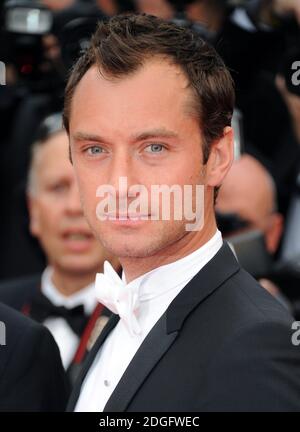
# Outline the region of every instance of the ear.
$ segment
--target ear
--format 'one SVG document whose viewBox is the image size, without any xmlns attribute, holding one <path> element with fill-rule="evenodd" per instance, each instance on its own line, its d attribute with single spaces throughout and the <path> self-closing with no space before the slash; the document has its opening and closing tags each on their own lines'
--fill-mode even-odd
<svg viewBox="0 0 300 432">
<path fill-rule="evenodd" d="M 32 196 L 28 195 L 27 198 L 27 206 L 29 214 L 29 228 L 30 232 L 34 237 L 38 237 L 40 233 L 39 212 L 39 211 L 36 199 Z"/>
<path fill-rule="evenodd" d="M 266 246 L 269 253 L 273 254 L 277 251 L 280 240 L 282 235 L 283 229 L 283 224 L 284 220 L 282 215 L 279 213 L 273 213 L 270 217 L 265 235 Z"/>
<path fill-rule="evenodd" d="M 224 128 L 223 134 L 221 138 L 215 141 L 212 145 L 209 158 L 207 164 L 207 185 L 212 187 L 216 187 L 221 185 L 231 166 L 233 162 L 234 156 L 233 133 L 233 128 L 228 126 Z"/>
</svg>

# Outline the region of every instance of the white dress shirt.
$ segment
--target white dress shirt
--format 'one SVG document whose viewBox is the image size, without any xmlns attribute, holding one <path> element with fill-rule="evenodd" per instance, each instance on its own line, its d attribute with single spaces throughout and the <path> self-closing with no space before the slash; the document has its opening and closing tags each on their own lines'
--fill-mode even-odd
<svg viewBox="0 0 300 432">
<path fill-rule="evenodd" d="M 53 268 L 47 267 L 42 274 L 41 287 L 42 293 L 56 306 L 63 306 L 68 309 L 70 309 L 82 304 L 87 315 L 91 315 L 97 304 L 97 299 L 95 294 L 94 283 L 69 296 L 65 296 L 57 290 L 52 281 Z M 78 337 L 71 328 L 65 319 L 58 317 L 46 319 L 43 323 L 51 332 L 59 348 L 64 368 L 67 369 L 73 358 L 77 349 L 79 341 Z"/>
<path fill-rule="evenodd" d="M 75 408 L 76 412 L 102 412 L 106 404 L 126 369 L 145 338 L 158 320 L 164 313 L 172 301 L 187 284 L 215 255 L 222 246 L 222 236 L 218 230 L 213 237 L 204 245 L 192 253 L 174 262 L 159 267 L 145 274 L 130 282 L 127 286 L 139 286 L 140 305 L 138 315 L 138 319 L 141 329 L 141 334 L 131 334 L 121 319 L 106 339 L 96 356 L 92 365 L 83 383 L 80 395 Z"/>
</svg>

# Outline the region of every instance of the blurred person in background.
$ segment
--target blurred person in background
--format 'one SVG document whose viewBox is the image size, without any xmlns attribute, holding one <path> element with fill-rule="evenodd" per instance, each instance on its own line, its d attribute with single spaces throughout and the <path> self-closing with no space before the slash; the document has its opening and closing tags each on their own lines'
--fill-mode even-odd
<svg viewBox="0 0 300 432">
<path fill-rule="evenodd" d="M 288 90 L 285 79 L 281 74 L 276 77 L 276 85 L 282 96 L 285 102 L 289 112 L 292 125 L 297 141 L 300 147 L 300 99 L 299 95 L 297 95 Z M 300 67 L 300 56 L 299 59 L 299 63 L 298 70 Z"/>
<path fill-rule="evenodd" d="M 65 77 L 63 71 L 61 57 L 61 49 L 56 37 L 52 32 L 53 13 L 41 3 L 31 1 L 17 2 L 7 1 L 1 6 L 1 58 L 12 72 L 7 86 L 0 86 L 0 115 L 3 120 L 0 139 L 2 149 L 0 187 L 1 195 L 5 204 L 1 216 L 0 234 L 3 242 L 1 253 L 0 279 L 5 279 L 17 277 L 37 271 L 43 267 L 43 260 L 37 248 L 32 244 L 27 231 L 27 216 L 24 196 L 25 182 L 30 156 L 30 146 L 36 134 L 37 129 L 42 119 L 50 113 L 61 110 L 62 96 Z M 40 21 L 29 20 L 30 16 L 43 17 Z M 36 15 L 36 8 L 40 8 L 40 14 Z M 17 242 L 19 246 L 16 251 L 15 247 Z"/>
<path fill-rule="evenodd" d="M 42 4 L 43 4 L 49 8 L 49 9 L 56 10 L 60 10 L 65 9 L 73 5 L 78 0 L 40 0 Z"/>
<path fill-rule="evenodd" d="M 66 380 L 58 348 L 49 331 L 44 327 L 5 305 L 0 302 L 0 315 L 1 319 L 0 328 L 0 412 L 47 412 L 51 411 L 58 412 L 65 410 L 69 391 L 69 387 Z"/>
<path fill-rule="evenodd" d="M 249 228 L 259 229 L 264 235 L 267 250 L 272 256 L 276 253 L 281 237 L 283 230 L 283 216 L 277 211 L 276 194 L 276 190 L 274 182 L 271 176 L 262 164 L 251 155 L 243 154 L 240 159 L 235 161 L 221 187 L 217 198 L 216 209 L 219 213 L 235 214 L 247 223 Z"/>
<path fill-rule="evenodd" d="M 95 0 L 95 3 L 102 13 L 106 15 L 107 17 L 111 17 L 117 14 L 127 12 L 133 12 L 136 10 L 135 5 L 135 0 Z"/>
<path fill-rule="evenodd" d="M 300 216 L 300 160 L 298 160 L 298 170 L 296 174 L 296 181 L 294 187 L 291 188 L 291 197 L 286 218 L 285 230 L 282 243 L 280 250 L 280 258 L 274 280 L 281 286 L 288 287 L 288 294 L 293 303 L 294 311 L 294 316 L 298 321 L 300 318 L 300 228 L 299 224 Z M 295 61 L 293 68 L 293 76 L 288 80 L 280 72 L 276 78 L 276 85 L 287 107 L 290 118 L 291 128 L 299 149 L 300 147 L 300 82 L 299 78 L 300 66 L 299 57 L 295 57 L 291 59 L 290 65 Z M 299 90 L 297 92 L 297 81 Z"/>
<path fill-rule="evenodd" d="M 174 18 L 176 12 L 176 8 L 171 4 L 173 3 L 167 0 L 155 0 L 157 1 L 149 0 L 135 0 L 136 9 L 138 13 L 144 13 L 149 14 L 165 19 L 170 20 Z"/>
<path fill-rule="evenodd" d="M 5 63 L 7 72 L 7 85 L 0 87 L 0 114 L 3 121 L 3 125 L 0 141 L 3 150 L 0 171 L 0 192 L 5 204 L 1 213 L 0 228 L 2 241 L 0 279 L 8 279 L 28 275 L 43 270 L 44 260 L 39 247 L 33 242 L 28 230 L 28 215 L 25 198 L 25 186 L 30 157 L 30 146 L 36 135 L 39 124 L 49 113 L 62 110 L 62 97 L 67 73 L 78 52 L 83 49 L 94 27 L 97 20 L 105 17 L 94 2 L 60 2 L 50 1 L 44 2 L 24 1 L 6 1 L 1 7 L 1 60 Z M 70 22 L 78 21 L 80 21 L 65 36 L 64 29 Z M 87 20 L 93 17 L 91 21 L 81 30 L 81 20 Z M 14 247 L 18 242 L 18 249 Z"/>
<path fill-rule="evenodd" d="M 108 259 L 118 270 L 118 261 L 97 242 L 86 222 L 81 208 L 79 195 L 73 172 L 73 168 L 68 158 L 68 138 L 66 132 L 62 130 L 61 114 L 54 114 L 46 119 L 40 129 L 40 139 L 32 146 L 32 158 L 29 172 L 27 189 L 30 218 L 30 231 L 38 240 L 46 256 L 47 266 L 42 274 L 3 283 L 0 287 L 0 300 L 47 326 L 52 333 L 60 349 L 64 366 L 72 380 L 78 371 L 87 351 L 91 348 L 92 342 L 98 335 L 104 326 L 110 314 L 104 307 L 97 302 L 94 291 L 94 282 L 96 273 L 102 271 L 104 260 Z"/>
<path fill-rule="evenodd" d="M 261 232 L 263 236 L 266 252 L 272 257 L 274 257 L 278 249 L 283 231 L 283 217 L 278 211 L 277 207 L 276 188 L 273 179 L 266 169 L 260 162 L 250 155 L 243 154 L 240 159 L 236 160 L 232 166 L 220 189 L 217 200 L 216 209 L 220 223 L 219 227 L 225 236 L 231 238 L 235 235 L 252 230 L 257 230 Z M 282 302 L 286 307 L 291 308 L 289 302 L 281 292 L 280 288 L 267 278 L 271 275 L 266 273 L 263 278 L 259 278 L 261 285 Z M 228 226 L 222 230 L 221 216 L 230 215 L 240 222 L 240 226 L 229 228 Z M 255 253 L 251 248 L 248 254 Z"/>
<path fill-rule="evenodd" d="M 200 23 L 206 28 L 209 33 L 218 33 L 223 28 L 224 22 L 226 18 L 227 12 L 227 2 L 223 0 L 182 0 L 184 1 L 176 0 L 170 0 L 170 2 L 177 6 L 177 10 L 184 13 L 186 19 L 192 22 Z"/>
</svg>

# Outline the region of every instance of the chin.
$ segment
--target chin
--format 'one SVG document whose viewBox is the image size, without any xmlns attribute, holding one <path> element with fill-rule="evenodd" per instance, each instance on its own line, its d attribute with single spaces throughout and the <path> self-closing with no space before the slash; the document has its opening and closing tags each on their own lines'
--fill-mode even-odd
<svg viewBox="0 0 300 432">
<path fill-rule="evenodd" d="M 121 259 L 124 258 L 144 258 L 152 256 L 156 254 L 166 246 L 161 240 L 155 241 L 152 238 L 149 242 L 149 237 L 145 240 L 139 239 L 135 239 L 132 241 L 126 241 L 122 240 L 114 242 L 110 241 L 106 242 L 102 240 L 105 246 L 112 254 Z"/>
<path fill-rule="evenodd" d="M 148 248 L 144 241 L 136 239 L 129 239 L 125 240 L 121 238 L 118 239 L 114 238 L 113 240 L 111 236 L 107 238 L 101 238 L 101 242 L 107 251 L 118 258 L 127 257 L 142 257 L 147 256 L 147 250 Z"/>
<path fill-rule="evenodd" d="M 77 257 L 77 259 L 72 260 L 61 263 L 60 267 L 69 273 L 74 273 L 74 275 L 87 274 L 91 273 L 91 274 L 95 273 L 95 275 L 98 270 L 97 270 L 101 265 L 100 261 L 95 264 L 96 263 L 85 262 L 83 258 Z"/>
<path fill-rule="evenodd" d="M 96 235 L 98 239 L 108 251 L 118 258 L 144 258 L 159 254 L 167 247 L 181 238 L 186 234 L 184 227 L 182 223 L 164 224 L 158 224 L 155 226 L 150 227 L 146 230 L 142 230 L 129 233 L 128 231 L 120 232 L 112 230 L 99 230 Z"/>
</svg>

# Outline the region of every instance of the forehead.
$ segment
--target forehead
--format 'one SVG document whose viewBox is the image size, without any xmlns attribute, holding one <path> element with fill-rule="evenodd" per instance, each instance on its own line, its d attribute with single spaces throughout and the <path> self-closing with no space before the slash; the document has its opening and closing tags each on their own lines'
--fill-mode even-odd
<svg viewBox="0 0 300 432">
<path fill-rule="evenodd" d="M 50 175 L 54 176 L 54 175 L 58 176 L 73 170 L 73 169 L 68 158 L 68 135 L 63 131 L 55 134 L 50 138 L 36 150 L 35 157 L 35 162 L 36 168 L 40 178 L 46 177 Z"/>
<path fill-rule="evenodd" d="M 137 125 L 143 127 L 156 126 L 159 120 L 162 126 L 168 127 L 171 123 L 175 124 L 186 115 L 192 97 L 192 93 L 187 78 L 181 68 L 162 58 L 156 58 L 146 62 L 142 67 L 132 74 L 117 79 L 103 76 L 95 65 L 90 68 L 76 87 L 71 104 L 70 125 L 70 130 L 85 128 L 89 126 L 93 127 L 98 123 L 103 129 L 107 124 L 110 129 L 115 128 L 119 129 L 126 128 L 134 129 Z"/>
</svg>

